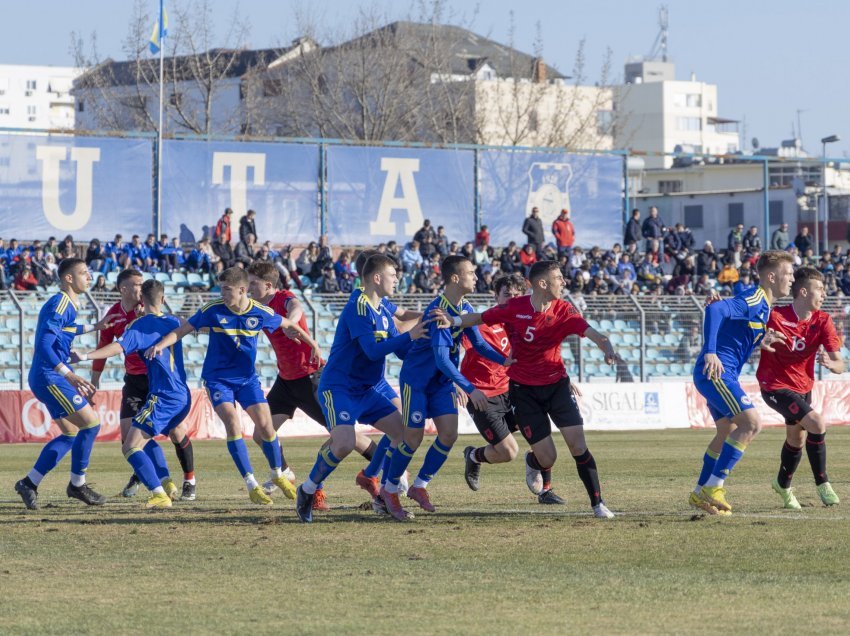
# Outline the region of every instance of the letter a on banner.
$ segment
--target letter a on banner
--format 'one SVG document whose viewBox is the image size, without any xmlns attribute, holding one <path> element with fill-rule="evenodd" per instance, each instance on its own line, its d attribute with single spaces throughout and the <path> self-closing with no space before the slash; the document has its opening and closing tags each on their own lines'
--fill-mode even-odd
<svg viewBox="0 0 850 636">
<path fill-rule="evenodd" d="M 248 168 L 253 168 L 253 185 L 265 185 L 265 176 L 266 154 L 260 153 L 213 152 L 212 183 L 218 185 L 224 184 L 224 167 L 230 167 L 230 206 L 234 212 L 237 220 L 246 214 L 248 207 L 247 200 Z"/>
<path fill-rule="evenodd" d="M 71 161 L 76 162 L 76 201 L 74 209 L 70 214 L 63 213 L 60 204 L 60 165 L 67 157 L 67 146 L 36 146 L 36 159 L 42 162 L 42 201 L 44 214 L 49 223 L 59 230 L 69 232 L 81 229 L 88 223 L 92 215 L 93 199 L 93 163 L 100 161 L 100 148 L 71 147 Z"/>
<path fill-rule="evenodd" d="M 404 234 L 411 235 L 417 231 L 423 224 L 423 216 L 414 178 L 414 173 L 419 172 L 420 159 L 400 158 L 381 158 L 381 170 L 387 172 L 376 221 L 370 222 L 370 233 L 374 235 L 397 235 L 396 224 L 391 221 L 391 211 L 396 210 L 406 210 L 408 218 L 404 228 Z M 401 197 L 395 197 L 396 189 L 401 184 Z"/>
</svg>

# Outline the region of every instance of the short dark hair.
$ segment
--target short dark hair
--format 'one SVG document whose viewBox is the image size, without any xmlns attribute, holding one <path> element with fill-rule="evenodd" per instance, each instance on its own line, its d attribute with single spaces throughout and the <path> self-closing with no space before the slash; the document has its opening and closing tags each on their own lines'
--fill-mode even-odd
<svg viewBox="0 0 850 636">
<path fill-rule="evenodd" d="M 535 282 L 544 276 L 549 272 L 553 270 L 559 270 L 560 268 L 557 262 L 553 260 L 544 260 L 534 263 L 531 267 L 529 272 L 528 279 L 533 283 Z"/>
<path fill-rule="evenodd" d="M 368 258 L 363 266 L 361 278 L 364 280 L 380 270 L 388 266 L 394 269 L 396 268 L 396 264 L 393 259 L 385 255 L 377 253 L 369 257 Z"/>
<path fill-rule="evenodd" d="M 235 285 L 247 286 L 248 282 L 248 274 L 244 269 L 234 266 L 222 271 L 218 278 L 220 283 L 225 283 Z"/>
<path fill-rule="evenodd" d="M 794 282 L 792 283 L 791 292 L 792 297 L 796 298 L 798 296 L 801 289 L 806 286 L 809 281 L 813 280 L 824 281 L 824 275 L 818 270 L 811 267 L 799 267 L 794 274 Z"/>
<path fill-rule="evenodd" d="M 116 285 L 119 286 L 129 279 L 135 277 L 142 277 L 142 273 L 137 270 L 133 269 L 125 269 L 120 272 L 118 276 L 116 281 Z"/>
<path fill-rule="evenodd" d="M 68 273 L 75 267 L 81 264 L 85 266 L 86 264 L 83 259 L 71 257 L 72 258 L 66 258 L 61 261 L 58 267 L 58 275 L 61 280 L 64 276 Z"/>
<path fill-rule="evenodd" d="M 363 273 L 364 267 L 367 261 L 373 256 L 381 253 L 376 249 L 365 249 L 360 252 L 357 256 L 355 260 L 355 268 L 357 273 L 359 277 L 363 278 Z"/>
<path fill-rule="evenodd" d="M 525 279 L 519 274 L 515 273 L 505 274 L 498 276 L 493 283 L 493 290 L 497 295 L 501 292 L 503 288 L 514 289 L 518 289 L 522 291 L 526 289 Z"/>
<path fill-rule="evenodd" d="M 144 282 L 141 289 L 143 298 L 146 304 L 158 304 L 158 301 L 164 297 L 164 285 L 161 281 L 154 279 L 149 279 Z"/>
<path fill-rule="evenodd" d="M 269 262 L 254 262 L 247 269 L 248 274 L 252 275 L 264 281 L 269 283 L 273 286 L 277 286 L 280 278 L 279 272 L 274 264 Z"/>
<path fill-rule="evenodd" d="M 452 275 L 459 274 L 460 272 L 460 265 L 464 262 L 472 263 L 469 259 L 461 255 L 450 255 L 443 259 L 441 266 L 441 271 L 443 282 L 448 283 Z"/>
</svg>

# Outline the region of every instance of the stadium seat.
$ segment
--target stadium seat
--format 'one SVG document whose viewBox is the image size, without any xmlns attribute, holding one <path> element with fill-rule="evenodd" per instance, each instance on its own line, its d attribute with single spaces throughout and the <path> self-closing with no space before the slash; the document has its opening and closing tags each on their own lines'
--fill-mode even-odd
<svg viewBox="0 0 850 636">
<path fill-rule="evenodd" d="M 165 283 L 169 283 L 171 282 L 171 278 L 168 273 L 162 272 L 157 272 L 154 276 L 155 279 L 161 282 Z"/>
<path fill-rule="evenodd" d="M 108 283 L 112 283 L 113 284 L 117 283 L 118 273 L 117 271 L 112 271 L 106 274 L 106 279 Z"/>
</svg>

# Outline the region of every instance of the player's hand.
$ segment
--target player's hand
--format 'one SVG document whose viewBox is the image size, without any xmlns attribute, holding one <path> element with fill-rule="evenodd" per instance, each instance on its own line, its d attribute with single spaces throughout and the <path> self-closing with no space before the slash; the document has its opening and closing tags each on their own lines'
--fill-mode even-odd
<svg viewBox="0 0 850 636">
<path fill-rule="evenodd" d="M 455 386 L 455 392 L 457 400 L 457 404 L 458 408 L 466 408 L 469 398 L 465 392 L 459 387 Z"/>
<path fill-rule="evenodd" d="M 82 359 L 77 351 L 72 349 L 69 354 L 68 363 L 73 365 L 78 363 L 82 361 Z"/>
<path fill-rule="evenodd" d="M 410 329 L 409 333 L 411 340 L 416 340 L 422 338 L 429 338 L 428 329 L 428 325 L 435 320 L 432 318 L 423 321 L 421 319 Z"/>
<path fill-rule="evenodd" d="M 290 339 L 297 342 L 301 342 L 301 336 L 299 332 L 298 332 L 293 324 L 292 326 L 288 327 L 281 327 L 284 334 Z"/>
<path fill-rule="evenodd" d="M 154 345 L 150 347 L 145 351 L 144 356 L 147 359 L 152 360 L 159 356 L 164 349 L 159 342 L 158 344 Z"/>
<path fill-rule="evenodd" d="M 478 389 L 474 389 L 469 395 L 469 399 L 472 403 L 475 409 L 481 411 L 485 411 L 488 404 L 488 400 L 486 396 L 482 391 Z"/>
<path fill-rule="evenodd" d="M 110 327 L 122 317 L 116 314 L 110 314 L 106 316 L 94 324 L 94 330 L 97 331 L 105 329 Z"/>
<path fill-rule="evenodd" d="M 704 307 L 707 307 L 712 304 L 721 300 L 722 300 L 721 296 L 717 290 L 712 289 L 709 293 L 705 300 Z"/>
<path fill-rule="evenodd" d="M 310 362 L 319 366 L 323 366 L 325 362 L 322 357 L 322 350 L 317 346 L 312 347 Z"/>
<path fill-rule="evenodd" d="M 787 338 L 784 334 L 771 328 L 768 328 L 760 344 L 760 348 L 766 351 L 775 352 L 775 350 L 772 345 L 776 343 L 781 343 L 783 344 L 787 342 Z"/>
<path fill-rule="evenodd" d="M 428 317 L 435 322 L 437 327 L 441 329 L 451 328 L 453 325 L 452 317 L 441 308 L 434 308 Z"/>
<path fill-rule="evenodd" d="M 842 373 L 844 366 L 843 361 L 839 360 L 833 360 L 826 351 L 822 349 L 819 351 L 817 359 L 818 363 L 820 364 L 832 373 Z"/>
<path fill-rule="evenodd" d="M 70 373 L 64 377 L 77 391 L 81 395 L 88 398 L 94 395 L 97 389 L 88 381 L 74 373 Z"/>
<path fill-rule="evenodd" d="M 704 366 L 703 373 L 709 380 L 720 379 L 724 372 L 724 368 L 722 363 L 716 354 L 708 353 L 704 357 Z"/>
<path fill-rule="evenodd" d="M 617 362 L 622 362 L 622 359 L 616 353 L 610 345 L 604 352 L 604 360 L 607 365 L 612 365 Z"/>
<path fill-rule="evenodd" d="M 502 366 L 506 367 L 510 366 L 516 362 L 516 359 L 512 357 L 512 353 L 509 353 L 506 357 L 504 362 L 503 362 Z"/>
</svg>

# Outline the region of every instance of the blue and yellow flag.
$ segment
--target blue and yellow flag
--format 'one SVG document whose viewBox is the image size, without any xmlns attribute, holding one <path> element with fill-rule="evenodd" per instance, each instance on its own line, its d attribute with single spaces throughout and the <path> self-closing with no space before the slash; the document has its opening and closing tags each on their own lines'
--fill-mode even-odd
<svg viewBox="0 0 850 636">
<path fill-rule="evenodd" d="M 159 53 L 162 45 L 162 39 L 167 35 L 168 23 L 168 17 L 162 2 L 164 1 L 160 0 L 160 5 L 159 18 L 154 26 L 154 28 L 149 43 L 149 48 L 152 54 L 156 54 Z"/>
</svg>

